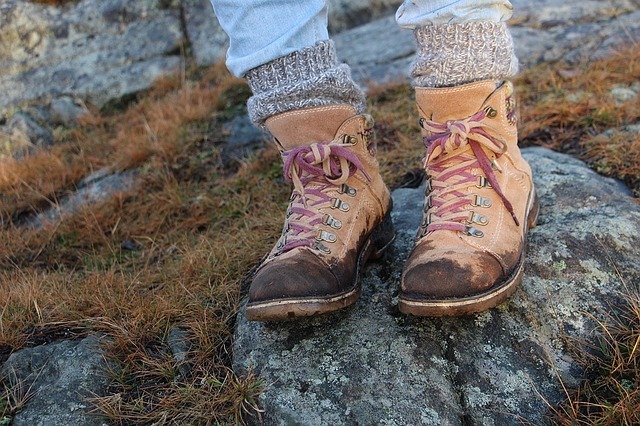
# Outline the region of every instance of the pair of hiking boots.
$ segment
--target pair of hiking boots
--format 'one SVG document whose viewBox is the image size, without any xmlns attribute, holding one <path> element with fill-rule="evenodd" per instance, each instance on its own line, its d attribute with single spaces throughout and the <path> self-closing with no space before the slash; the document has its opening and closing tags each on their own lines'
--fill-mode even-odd
<svg viewBox="0 0 640 426">
<path fill-rule="evenodd" d="M 523 158 L 517 145 L 517 127 L 513 86 L 508 82 L 483 81 L 450 88 L 416 88 L 416 98 L 426 153 L 424 165 L 427 175 L 423 219 L 403 271 L 399 295 L 400 312 L 420 316 L 446 316 L 471 314 L 497 305 L 511 295 L 521 280 L 527 231 L 537 223 L 538 206 L 529 166 Z M 294 185 L 281 237 L 252 279 L 246 313 L 248 320 L 280 320 L 320 314 L 346 307 L 356 301 L 360 293 L 359 274 L 365 260 L 380 257 L 395 239 L 390 215 L 392 204 L 391 196 L 380 175 L 372 134 L 373 121 L 368 115 L 357 115 L 349 105 L 330 105 L 282 113 L 268 119 L 265 124 L 279 146 L 284 162 L 285 177 Z"/>
</svg>

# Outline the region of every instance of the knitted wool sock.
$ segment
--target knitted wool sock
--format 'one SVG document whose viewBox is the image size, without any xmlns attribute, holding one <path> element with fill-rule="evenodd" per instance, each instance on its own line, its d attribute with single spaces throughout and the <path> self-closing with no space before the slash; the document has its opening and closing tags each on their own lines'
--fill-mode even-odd
<svg viewBox="0 0 640 426">
<path fill-rule="evenodd" d="M 419 47 L 416 58 L 411 69 L 414 87 L 446 87 L 490 79 L 501 81 L 515 75 L 518 69 L 518 61 L 514 53 L 513 41 L 505 22 L 477 22 L 447 24 L 417 27 L 413 32 Z"/>
<path fill-rule="evenodd" d="M 334 104 L 351 104 L 359 114 L 365 110 L 365 98 L 363 92 L 352 79 L 349 66 L 345 64 L 338 64 L 334 45 L 331 40 L 318 42 L 313 46 L 274 60 L 249 71 L 245 76 L 253 93 L 247 104 L 250 118 L 257 126 L 262 126 L 267 118 L 273 115 L 297 109 Z"/>
</svg>

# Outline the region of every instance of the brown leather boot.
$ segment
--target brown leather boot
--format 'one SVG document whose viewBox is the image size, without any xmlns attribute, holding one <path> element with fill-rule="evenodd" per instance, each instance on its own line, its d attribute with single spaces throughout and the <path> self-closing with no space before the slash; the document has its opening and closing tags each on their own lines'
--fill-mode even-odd
<svg viewBox="0 0 640 426">
<path fill-rule="evenodd" d="M 426 150 L 425 167 L 428 176 L 423 219 L 414 247 L 405 265 L 399 296 L 399 308 L 404 313 L 420 316 L 447 316 L 471 314 L 496 306 L 512 294 L 522 278 L 527 230 L 537 222 L 538 205 L 529 167 L 518 149 L 514 95 L 511 83 L 506 82 L 497 88 L 495 81 L 484 81 L 450 88 L 416 88 L 416 98 Z"/>
<path fill-rule="evenodd" d="M 294 187 L 281 238 L 256 273 L 250 287 L 246 315 L 248 320 L 281 320 L 330 312 L 350 305 L 356 301 L 360 293 L 359 274 L 361 266 L 368 258 L 379 256 L 393 242 L 394 234 L 390 219 L 391 201 L 390 193 L 381 178 L 372 139 L 372 120 L 369 116 L 357 115 L 352 107 L 344 105 L 331 105 L 282 113 L 267 119 L 266 125 L 280 148 L 284 162 L 285 177 L 293 181 Z"/>
</svg>

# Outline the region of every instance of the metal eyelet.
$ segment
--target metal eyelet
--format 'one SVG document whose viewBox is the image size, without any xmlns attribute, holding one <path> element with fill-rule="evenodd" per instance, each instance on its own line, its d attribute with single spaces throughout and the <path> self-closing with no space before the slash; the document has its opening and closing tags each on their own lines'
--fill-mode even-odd
<svg viewBox="0 0 640 426">
<path fill-rule="evenodd" d="M 475 223 L 479 225 L 486 226 L 489 222 L 489 221 L 488 217 L 477 213 L 473 211 L 471 211 L 471 217 L 470 222 Z"/>
<path fill-rule="evenodd" d="M 420 117 L 419 121 L 418 122 L 419 126 L 422 128 L 424 128 L 424 122 L 426 121 L 424 117 Z"/>
<path fill-rule="evenodd" d="M 348 212 L 350 208 L 349 204 L 337 198 L 333 198 L 332 201 L 331 207 L 335 209 L 337 208 L 338 209 L 344 212 Z"/>
<path fill-rule="evenodd" d="M 464 232 L 464 234 L 479 238 L 482 238 L 484 235 L 485 234 L 481 231 L 473 227 L 469 226 L 467 226 Z"/>
<path fill-rule="evenodd" d="M 331 254 L 331 250 L 323 244 L 320 242 L 318 242 L 313 248 L 326 254 Z"/>
<path fill-rule="evenodd" d="M 427 228 L 431 223 L 431 214 L 426 214 L 421 224 L 421 228 Z"/>
<path fill-rule="evenodd" d="M 342 194 L 346 194 L 351 197 L 355 197 L 357 193 L 357 190 L 354 188 L 352 188 L 345 184 L 342 184 L 339 190 L 338 189 L 338 193 Z"/>
<path fill-rule="evenodd" d="M 432 197 L 430 196 L 426 196 L 424 202 L 424 206 L 423 210 L 425 213 L 433 206 L 432 201 Z"/>
<path fill-rule="evenodd" d="M 478 178 L 478 182 L 476 183 L 476 187 L 479 188 L 487 187 L 488 188 L 493 188 L 491 184 L 486 177 L 482 176 L 477 176 Z"/>
<path fill-rule="evenodd" d="M 333 243 L 337 241 L 337 239 L 336 235 L 326 231 L 322 230 L 318 230 L 318 232 L 316 236 L 316 241 L 326 241 L 330 243 Z"/>
<path fill-rule="evenodd" d="M 340 229 L 342 226 L 342 222 L 339 220 L 334 218 L 330 215 L 326 213 L 323 217 L 323 219 L 322 223 L 329 226 L 334 229 Z"/>
<path fill-rule="evenodd" d="M 279 251 L 280 250 L 286 245 L 286 235 L 285 235 L 280 238 L 282 239 L 279 239 L 276 245 L 276 247 Z"/>
<path fill-rule="evenodd" d="M 491 199 L 483 197 L 479 195 L 474 195 L 474 199 L 471 205 L 474 206 L 479 207 L 488 208 L 492 206 L 492 202 Z"/>
<path fill-rule="evenodd" d="M 425 183 L 425 192 L 424 190 L 425 195 L 428 195 L 432 190 L 432 183 L 431 179 L 427 179 Z"/>
<path fill-rule="evenodd" d="M 490 106 L 486 106 L 488 107 L 485 107 L 486 116 L 489 118 L 494 118 L 498 115 L 498 111 L 492 107 Z"/>
<path fill-rule="evenodd" d="M 344 134 L 342 138 L 343 144 L 355 146 L 358 142 L 358 138 L 354 135 L 348 135 Z"/>
</svg>

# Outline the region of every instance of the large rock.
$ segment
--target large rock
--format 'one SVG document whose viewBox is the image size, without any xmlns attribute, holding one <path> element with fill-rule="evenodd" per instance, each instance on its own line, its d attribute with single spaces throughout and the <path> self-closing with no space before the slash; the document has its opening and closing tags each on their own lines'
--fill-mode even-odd
<svg viewBox="0 0 640 426">
<path fill-rule="evenodd" d="M 78 95 L 100 106 L 108 101 L 149 87 L 156 78 L 176 70 L 181 61 L 178 51 L 183 39 L 183 30 L 178 6 L 162 0 L 142 0 L 133 2 L 126 0 L 82 0 L 55 7 L 22 0 L 5 0 L 0 5 L 0 91 L 0 112 L 32 100 L 53 98 L 63 95 Z"/>
<path fill-rule="evenodd" d="M 243 312 L 239 314 L 234 351 L 234 368 L 240 373 L 252 368 L 269 387 L 260 397 L 266 425 L 302 424 L 473 425 L 519 424 L 522 419 L 540 425 L 551 406 L 565 399 L 563 387 L 574 388 L 584 375 L 568 348 L 566 339 L 593 341 L 591 314 L 596 316 L 618 303 L 623 286 L 615 271 L 616 266 L 630 284 L 639 282 L 640 208 L 629 196 L 629 191 L 617 181 L 599 176 L 576 159 L 541 148 L 525 149 L 525 155 L 533 167 L 542 210 L 539 225 L 531 231 L 525 276 L 522 285 L 508 302 L 486 312 L 464 318 L 442 319 L 417 319 L 398 314 L 396 296 L 403 262 L 409 252 L 421 215 L 422 189 L 401 189 L 394 191 L 394 221 L 398 231 L 395 246 L 383 262 L 365 267 L 362 297 L 353 308 L 323 317 L 287 323 L 269 324 L 247 322 Z"/>
<path fill-rule="evenodd" d="M 90 413 L 95 408 L 87 399 L 104 394 L 108 383 L 105 363 L 98 339 L 92 335 L 83 339 L 72 341 L 63 341 L 21 350 L 12 354 L 2 368 L 2 375 L 14 391 L 21 386 L 23 391 L 28 393 L 28 403 L 14 417 L 12 422 L 13 426 L 49 426 L 54 425 L 77 426 L 100 426 L 106 423 L 105 419 Z"/>
</svg>

